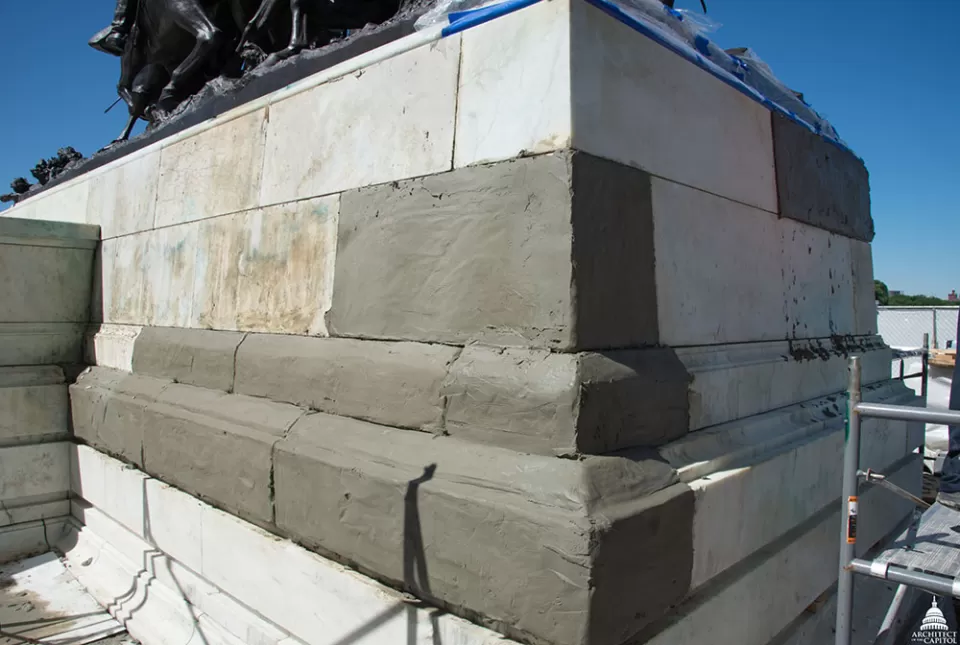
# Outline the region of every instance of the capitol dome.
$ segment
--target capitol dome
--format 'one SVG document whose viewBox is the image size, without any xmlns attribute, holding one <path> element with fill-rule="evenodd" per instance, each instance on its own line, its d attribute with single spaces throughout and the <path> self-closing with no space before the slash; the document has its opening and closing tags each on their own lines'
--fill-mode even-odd
<svg viewBox="0 0 960 645">
<path fill-rule="evenodd" d="M 937 606 L 935 597 L 930 607 L 923 619 L 920 627 L 920 631 L 948 631 L 949 627 L 942 611 Z"/>
</svg>

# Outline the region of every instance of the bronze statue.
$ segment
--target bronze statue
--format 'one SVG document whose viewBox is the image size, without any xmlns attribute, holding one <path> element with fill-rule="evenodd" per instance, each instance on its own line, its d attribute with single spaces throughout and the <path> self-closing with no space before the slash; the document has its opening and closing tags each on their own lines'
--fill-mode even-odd
<svg viewBox="0 0 960 645">
<path fill-rule="evenodd" d="M 110 25 L 96 34 L 89 42 L 90 46 L 106 53 L 121 56 L 134 19 L 134 11 L 137 0 L 117 0 L 113 20 Z"/>
<path fill-rule="evenodd" d="M 0 195 L 0 202 L 11 202 L 16 203 L 29 191 L 31 186 L 27 180 L 22 177 L 17 177 L 10 185 L 14 193 Z"/>
<path fill-rule="evenodd" d="M 153 125 L 162 122 L 185 100 L 217 76 L 237 77 L 260 63 L 271 64 L 292 56 L 305 48 L 321 46 L 329 42 L 332 34 L 386 21 L 399 11 L 400 0 L 206 0 L 118 0 L 111 24 L 93 37 L 89 43 L 95 49 L 121 57 L 121 72 L 117 91 L 128 107 L 130 118 L 117 141 L 127 140 L 138 119 L 144 118 Z"/>
<path fill-rule="evenodd" d="M 27 197 L 34 189 L 44 186 L 50 181 L 77 164 L 84 159 L 83 155 L 72 147 L 68 146 L 58 150 L 57 156 L 46 159 L 41 159 L 30 172 L 38 183 L 32 185 L 23 177 L 16 178 L 10 185 L 13 193 L 0 195 L 0 201 L 16 203 Z"/>
</svg>

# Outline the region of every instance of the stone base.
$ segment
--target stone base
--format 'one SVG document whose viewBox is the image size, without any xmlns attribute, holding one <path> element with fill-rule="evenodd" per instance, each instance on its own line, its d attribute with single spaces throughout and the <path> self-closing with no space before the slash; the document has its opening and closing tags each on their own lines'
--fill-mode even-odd
<svg viewBox="0 0 960 645">
<path fill-rule="evenodd" d="M 101 224 L 87 353 L 92 367 L 70 389 L 79 460 L 111 455 L 132 469 L 75 468 L 73 487 L 91 508 L 77 506 L 89 530 L 121 553 L 130 531 L 140 540 L 127 558 L 136 563 L 153 542 L 189 570 L 300 640 L 317 643 L 360 626 L 324 631 L 315 593 L 277 576 L 297 576 L 306 553 L 278 539 L 283 537 L 446 611 L 537 645 L 623 645 L 634 641 L 766 645 L 834 582 L 846 360 L 861 355 L 867 401 L 914 402 L 904 385 L 889 381 L 890 353 L 876 332 L 868 187 L 862 161 L 791 122 L 776 119 L 764 105 L 588 1 L 544 0 L 425 45 L 422 33 L 393 44 L 364 67 L 351 61 L 63 183 L 15 207 L 21 217 L 70 219 Z M 919 484 L 919 428 L 875 421 L 864 426 L 864 462 L 909 487 Z M 220 544 L 207 533 L 227 524 L 246 527 L 260 544 L 275 544 L 267 567 L 248 569 Z M 864 542 L 880 540 L 908 511 L 896 504 L 864 516 Z M 190 523 L 149 520 L 153 489 L 181 489 L 170 501 Z M 103 513 L 128 533 L 96 528 Z"/>
<path fill-rule="evenodd" d="M 691 638 L 711 633 L 710 616 L 746 592 L 771 605 L 769 627 L 750 636 L 735 631 L 719 643 L 763 645 L 834 581 L 837 488 L 842 441 L 841 396 L 831 395 L 696 432 L 656 450 L 642 448 L 570 460 L 513 451 L 467 439 L 381 425 L 258 397 L 177 383 L 167 378 L 93 367 L 71 387 L 76 437 L 208 502 L 387 583 L 521 639 L 538 638 L 557 643 L 624 643 L 638 630 L 648 638 L 676 642 L 662 615 L 676 605 Z M 348 352 L 355 340 L 275 338 L 302 347 L 319 346 L 302 369 L 291 363 L 305 393 L 313 382 L 324 383 L 327 363 L 340 367 L 328 377 L 342 386 L 317 385 L 313 405 L 347 405 L 370 387 L 361 374 L 408 384 L 404 405 L 376 408 L 380 414 L 409 414 L 419 397 L 425 402 L 437 397 L 444 375 L 418 381 L 411 358 L 417 344 L 395 344 L 407 359 L 393 363 L 392 343 L 360 343 L 351 350 L 369 358 L 353 380 Z M 907 424 L 869 421 L 863 460 L 909 489 L 919 491 L 919 457 L 907 454 L 919 444 L 919 434 Z M 129 365 L 157 374 L 173 371 L 194 382 L 224 382 L 216 372 L 180 368 L 176 350 L 159 350 L 155 343 L 194 344 L 189 331 L 141 329 Z M 863 544 L 874 544 L 900 522 L 910 509 L 894 502 L 877 515 L 864 515 Z M 915 399 L 902 384 L 884 381 L 865 387 L 864 400 L 906 403 Z M 224 344 L 221 350 L 243 365 L 245 349 L 275 342 L 269 335 L 250 335 Z M 787 604 L 772 590 L 785 579 L 804 584 Z M 259 360 L 261 380 L 270 374 L 269 352 L 251 351 Z M 79 481 L 73 487 L 98 508 L 88 490 L 104 484 Z M 215 333 L 209 334 L 207 366 L 218 365 Z M 816 576 L 796 565 L 811 559 L 819 562 Z M 549 596 L 555 609 L 541 612 L 536 603 Z M 241 369 L 223 368 L 240 382 Z M 130 485 L 114 482 L 106 488 L 124 490 Z M 436 369 L 453 369 L 445 358 Z M 295 387 L 275 390 L 297 396 Z M 876 493 L 864 495 L 865 508 Z"/>
<path fill-rule="evenodd" d="M 86 446 L 73 448 L 74 494 L 72 521 L 58 547 L 65 555 L 70 572 L 144 645 L 274 645 L 368 643 L 459 643 L 465 645 L 508 645 L 512 641 L 397 592 L 219 510 Z"/>
</svg>

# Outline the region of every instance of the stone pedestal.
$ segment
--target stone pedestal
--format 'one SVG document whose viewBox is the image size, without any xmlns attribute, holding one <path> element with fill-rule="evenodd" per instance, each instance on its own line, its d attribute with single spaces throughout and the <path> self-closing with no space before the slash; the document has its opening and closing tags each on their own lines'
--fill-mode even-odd
<svg viewBox="0 0 960 645">
<path fill-rule="evenodd" d="M 68 397 L 68 379 L 78 372 L 76 366 L 81 360 L 84 331 L 89 320 L 90 294 L 95 252 L 100 237 L 96 226 L 33 221 L 4 217 L 0 219 L 0 562 L 48 551 L 61 535 L 69 513 L 70 407 Z"/>
<path fill-rule="evenodd" d="M 847 356 L 863 356 L 866 400 L 907 403 L 914 395 L 890 379 L 890 353 L 877 334 L 870 247 L 872 233 L 866 172 L 859 159 L 785 118 L 583 0 L 547 0 L 339 77 L 336 69 L 92 172 L 15 208 L 19 216 L 96 222 L 103 229 L 87 370 L 72 388 L 73 426 L 91 473 L 121 459 L 153 485 L 169 484 L 203 501 L 203 516 L 253 524 L 384 583 L 518 640 L 556 645 L 707 642 L 732 645 L 767 644 L 831 586 L 836 575 L 843 395 Z M 250 590 L 268 582 L 236 576 L 255 540 L 231 553 L 208 535 L 159 537 L 159 525 L 180 521 L 155 509 L 128 522 L 80 481 L 74 489 L 88 504 L 84 521 L 104 513 L 207 583 L 305 643 L 333 643 L 359 629 L 376 634 L 377 621 L 338 615 L 337 629 L 324 628 L 323 607 L 279 606 Z M 900 422 L 866 422 L 863 461 L 908 489 L 919 490 L 921 431 Z M 907 504 L 863 497 L 862 544 L 870 546 L 892 532 L 910 512 Z M 490 632 L 456 621 L 465 640 L 490 638 Z M 131 509 L 151 493 L 131 484 Z"/>
</svg>

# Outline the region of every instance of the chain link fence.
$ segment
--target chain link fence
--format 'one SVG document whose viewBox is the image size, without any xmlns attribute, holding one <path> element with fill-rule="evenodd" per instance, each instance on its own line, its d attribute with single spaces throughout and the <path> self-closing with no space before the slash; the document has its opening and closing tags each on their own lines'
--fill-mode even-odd
<svg viewBox="0 0 960 645">
<path fill-rule="evenodd" d="M 957 346 L 956 331 L 957 333 L 958 307 L 889 307 L 878 307 L 878 324 L 879 332 L 888 346 L 898 349 L 922 348 L 924 332 L 929 334 L 931 350 Z"/>
</svg>

